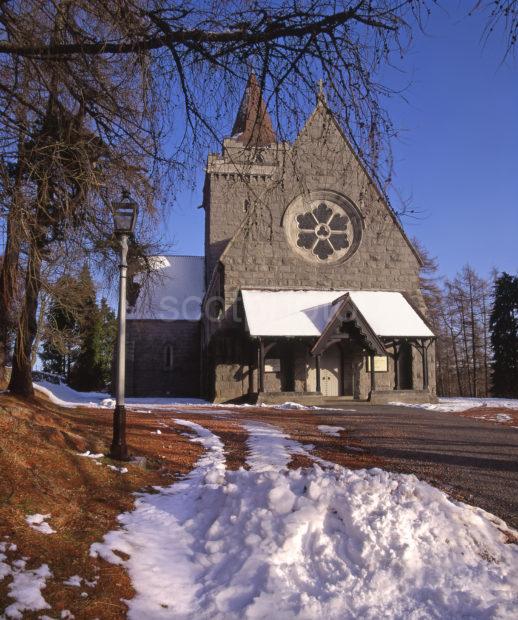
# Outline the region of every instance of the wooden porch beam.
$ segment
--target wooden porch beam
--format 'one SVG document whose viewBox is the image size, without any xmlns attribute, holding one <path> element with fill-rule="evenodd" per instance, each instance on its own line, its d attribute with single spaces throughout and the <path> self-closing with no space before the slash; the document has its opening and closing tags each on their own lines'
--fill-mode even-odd
<svg viewBox="0 0 518 620">
<path fill-rule="evenodd" d="M 320 357 L 320 353 L 315 356 L 316 379 L 316 390 L 319 394 L 321 391 L 321 378 Z"/>
<path fill-rule="evenodd" d="M 374 365 L 375 357 L 374 353 L 371 353 L 370 358 L 370 370 L 371 388 L 371 392 L 374 392 L 376 389 L 375 367 Z"/>
<path fill-rule="evenodd" d="M 400 387 L 399 370 L 398 366 L 399 354 L 399 342 L 395 338 L 393 343 L 394 357 L 394 370 L 395 380 L 394 389 L 399 391 Z"/>
<path fill-rule="evenodd" d="M 425 345 L 426 340 L 424 338 L 422 341 L 422 353 L 423 375 L 423 390 L 427 390 L 429 386 L 429 380 L 428 357 L 428 346 Z"/>
<path fill-rule="evenodd" d="M 263 339 L 259 337 L 258 358 L 258 392 L 263 394 L 264 390 L 264 364 L 265 360 L 264 343 Z"/>
</svg>

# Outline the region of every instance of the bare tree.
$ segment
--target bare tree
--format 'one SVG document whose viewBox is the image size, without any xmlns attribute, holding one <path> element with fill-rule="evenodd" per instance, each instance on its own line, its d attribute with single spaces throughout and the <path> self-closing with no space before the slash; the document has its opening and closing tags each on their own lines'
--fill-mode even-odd
<svg viewBox="0 0 518 620">
<path fill-rule="evenodd" d="M 419 21 L 425 3 L 421 0 L 283 0 L 279 2 L 225 0 L 219 3 L 161 0 L 17 0 L 0 4 L 0 52 L 4 60 L 0 72 L 0 107 L 5 122 L 0 130 L 0 172 L 4 181 L 0 212 L 8 220 L 5 257 L 0 278 L 0 298 L 5 318 L 12 314 L 13 291 L 20 286 L 24 293 L 18 321 L 11 389 L 18 394 L 31 395 L 30 360 L 37 329 L 37 304 L 43 286 L 42 269 L 68 259 L 74 245 L 105 260 L 108 254 L 105 230 L 111 202 L 122 186 L 128 186 L 149 213 L 158 199 L 168 205 L 173 186 L 189 176 L 189 169 L 222 132 L 241 85 L 253 69 L 276 116 L 281 140 L 290 138 L 304 121 L 309 101 L 313 102 L 316 80 L 325 78 L 329 102 L 378 185 L 385 191 L 390 181 L 391 163 L 389 143 L 393 130 L 382 100 L 391 90 L 378 81 L 378 69 L 402 53 L 410 38 L 412 20 Z M 0 366 L 6 345 L 2 326 L 0 337 Z"/>
<path fill-rule="evenodd" d="M 487 396 L 489 392 L 489 369 L 491 361 L 488 333 L 489 327 L 490 283 L 476 274 L 472 267 L 466 265 L 453 280 L 445 281 L 444 304 L 448 310 L 443 313 L 444 321 L 448 327 L 450 346 L 454 354 L 456 376 L 460 395 L 479 396 Z"/>
<path fill-rule="evenodd" d="M 518 0 L 477 0 L 472 11 L 481 10 L 485 11 L 488 15 L 487 23 L 484 34 L 485 38 L 491 36 L 497 27 L 502 26 L 506 35 L 506 52 L 508 53 L 512 51 L 518 40 Z"/>
</svg>

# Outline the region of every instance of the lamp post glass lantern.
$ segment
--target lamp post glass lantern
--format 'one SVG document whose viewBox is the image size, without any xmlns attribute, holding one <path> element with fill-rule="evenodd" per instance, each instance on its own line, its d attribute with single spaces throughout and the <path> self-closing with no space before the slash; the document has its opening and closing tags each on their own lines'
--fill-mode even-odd
<svg viewBox="0 0 518 620">
<path fill-rule="evenodd" d="M 113 437 L 109 455 L 116 460 L 128 460 L 128 454 L 126 442 L 125 379 L 125 361 L 126 323 L 126 294 L 128 241 L 129 235 L 133 234 L 137 217 L 138 208 L 136 203 L 132 201 L 128 194 L 124 191 L 122 201 L 113 205 L 114 231 L 120 241 L 120 265 L 118 316 L 116 380 L 116 403 L 113 421 Z"/>
</svg>

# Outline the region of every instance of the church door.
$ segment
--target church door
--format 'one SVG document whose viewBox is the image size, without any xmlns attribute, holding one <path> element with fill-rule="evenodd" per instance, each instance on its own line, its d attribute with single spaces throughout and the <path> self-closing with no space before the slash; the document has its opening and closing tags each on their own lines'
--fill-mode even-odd
<svg viewBox="0 0 518 620">
<path fill-rule="evenodd" d="M 339 347 L 335 345 L 331 347 L 323 353 L 321 363 L 321 390 L 323 395 L 331 397 L 340 395 L 340 373 L 341 359 Z"/>
<path fill-rule="evenodd" d="M 399 388 L 403 390 L 409 390 L 413 388 L 412 365 L 412 348 L 409 342 L 402 342 L 399 349 L 398 362 L 399 384 Z"/>
</svg>

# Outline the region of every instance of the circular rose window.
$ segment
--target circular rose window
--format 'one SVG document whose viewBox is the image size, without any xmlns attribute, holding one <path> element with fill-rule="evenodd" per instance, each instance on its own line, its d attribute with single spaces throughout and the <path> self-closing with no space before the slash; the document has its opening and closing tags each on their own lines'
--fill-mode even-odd
<svg viewBox="0 0 518 620">
<path fill-rule="evenodd" d="M 321 191 L 298 197 L 289 206 L 284 214 L 283 223 L 288 241 L 297 254 L 309 261 L 324 264 L 330 264 L 345 260 L 355 252 L 360 242 L 362 229 L 361 217 L 355 206 L 343 196 L 329 191 Z"/>
</svg>

